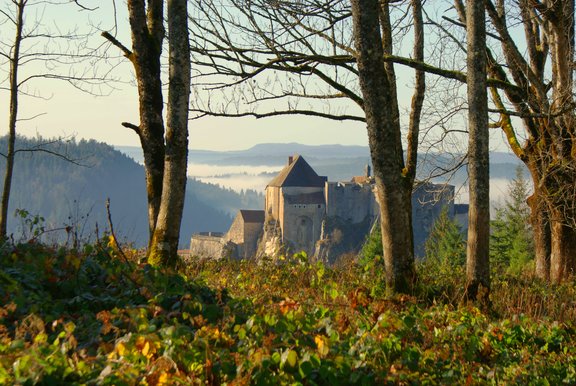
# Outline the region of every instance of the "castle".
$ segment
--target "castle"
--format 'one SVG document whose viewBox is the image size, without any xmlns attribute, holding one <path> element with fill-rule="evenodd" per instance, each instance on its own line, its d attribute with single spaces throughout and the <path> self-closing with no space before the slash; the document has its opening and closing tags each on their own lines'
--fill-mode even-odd
<svg viewBox="0 0 576 386">
<path fill-rule="evenodd" d="M 263 256 L 272 256 L 303 251 L 309 256 L 331 263 L 342 254 L 358 252 L 370 231 L 377 221 L 380 209 L 376 200 L 374 179 L 370 174 L 370 167 L 366 166 L 364 175 L 353 177 L 349 182 L 329 182 L 326 177 L 318 175 L 302 156 L 295 155 L 288 158 L 288 164 L 266 185 L 264 210 L 240 210 L 226 234 L 204 233 L 192 235 L 190 250 L 190 256 L 241 259 Z M 434 221 L 444 206 L 448 206 L 449 215 L 456 215 L 453 199 L 454 186 L 426 183 L 415 187 L 412 201 L 415 250 L 417 255 L 423 255 L 423 245 Z"/>
</svg>

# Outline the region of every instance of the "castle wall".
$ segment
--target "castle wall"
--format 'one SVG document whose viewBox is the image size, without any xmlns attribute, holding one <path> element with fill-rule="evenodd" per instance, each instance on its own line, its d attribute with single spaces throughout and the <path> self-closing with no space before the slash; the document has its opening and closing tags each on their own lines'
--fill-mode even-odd
<svg viewBox="0 0 576 386">
<path fill-rule="evenodd" d="M 263 223 L 244 223 L 244 242 L 241 250 L 239 250 L 239 258 L 252 258 L 256 255 L 258 247 L 258 241 L 263 231 Z"/>
<path fill-rule="evenodd" d="M 197 235 L 193 235 L 191 239 L 190 250 L 190 256 L 195 257 L 207 258 L 220 259 L 222 256 L 225 243 L 222 237 L 212 236 Z"/>
<path fill-rule="evenodd" d="M 241 215 L 237 215 L 234 220 L 225 236 L 225 239 L 233 242 L 237 244 L 244 242 L 244 222 Z"/>
<path fill-rule="evenodd" d="M 346 221 L 353 223 L 359 223 L 368 217 L 376 217 L 378 211 L 378 207 L 372 187 L 372 185 L 361 185 L 354 183 L 332 182 L 327 182 L 325 188 L 326 212 L 328 217 L 338 217 Z"/>
<path fill-rule="evenodd" d="M 449 218 L 454 218 L 454 186 L 428 183 L 425 183 L 415 188 L 412 195 L 412 218 L 414 238 L 415 254 L 418 257 L 423 257 L 425 253 L 424 245 L 429 235 L 435 221 L 439 216 L 443 208 L 447 206 Z"/>
<path fill-rule="evenodd" d="M 281 187 L 269 186 L 266 188 L 265 201 L 265 214 L 267 221 L 270 217 L 276 220 L 281 218 L 280 210 L 281 206 Z"/>
<path fill-rule="evenodd" d="M 294 205 L 289 203 L 291 197 L 316 193 L 323 192 L 323 187 L 283 187 L 280 192 L 279 223 L 282 232 L 283 240 L 296 241 L 297 234 L 302 232 L 302 225 L 296 228 L 296 218 L 300 217 L 300 215 L 295 216 L 293 212 Z M 307 241 L 310 237 L 306 235 L 301 235 L 307 240 L 298 244 L 309 246 L 313 244 L 319 237 L 319 232 L 317 237 L 311 244 Z M 325 206 L 322 202 L 322 217 L 325 212 Z M 304 251 L 312 250 L 312 248 L 305 247 Z M 306 217 L 310 217 L 307 211 L 303 216 Z M 306 208 L 306 203 L 302 205 Z M 312 230 L 315 226 L 311 226 Z M 312 210 L 312 207 L 307 208 Z M 314 216 L 309 219 L 312 220 Z M 300 209 L 305 209 L 301 207 Z"/>
<path fill-rule="evenodd" d="M 286 224 L 282 229 L 283 242 L 289 246 L 293 252 L 305 251 L 309 256 L 313 255 L 316 241 L 320 239 L 322 223 L 325 213 L 325 204 L 293 204 L 285 206 L 283 224 Z"/>
</svg>

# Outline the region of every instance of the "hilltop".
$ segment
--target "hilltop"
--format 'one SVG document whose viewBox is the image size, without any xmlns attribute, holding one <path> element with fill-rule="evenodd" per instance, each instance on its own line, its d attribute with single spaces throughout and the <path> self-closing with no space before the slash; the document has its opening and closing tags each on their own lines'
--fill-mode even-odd
<svg viewBox="0 0 576 386">
<path fill-rule="evenodd" d="M 19 149 L 43 149 L 64 155 L 75 163 L 45 152 L 21 152 L 17 153 L 9 212 L 10 216 L 18 209 L 25 209 L 32 216 L 42 216 L 45 220 L 47 230 L 71 225 L 84 237 L 92 236 L 97 223 L 101 231 L 107 227 L 105 204 L 106 198 L 110 198 L 112 218 L 117 232 L 122 238 L 127 238 L 136 246 L 143 246 L 147 239 L 147 215 L 144 173 L 143 167 L 133 159 L 108 145 L 91 140 L 57 142 L 41 138 L 30 139 L 19 137 L 16 144 Z M 231 214 L 239 206 L 251 207 L 262 201 L 255 192 L 249 191 L 242 194 L 189 178 L 181 234 L 181 244 L 187 247 L 191 233 L 206 229 L 217 231 L 227 229 L 231 222 Z M 9 217 L 10 233 L 20 234 L 22 225 L 17 218 Z M 6 148 L 6 137 L 0 139 L 0 151 Z M 6 161 L 2 158 L 0 162 L 0 172 L 2 176 Z M 60 237 L 65 237 L 64 232 L 59 232 Z"/>
</svg>

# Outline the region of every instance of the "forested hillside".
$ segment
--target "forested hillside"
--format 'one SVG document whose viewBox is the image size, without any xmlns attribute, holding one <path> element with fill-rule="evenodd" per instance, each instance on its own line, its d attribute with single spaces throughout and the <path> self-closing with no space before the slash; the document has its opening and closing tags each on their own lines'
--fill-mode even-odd
<svg viewBox="0 0 576 386">
<path fill-rule="evenodd" d="M 111 146 L 91 140 L 57 142 L 40 138 L 32 139 L 18 138 L 17 148 L 21 150 L 17 155 L 9 214 L 14 214 L 16 209 L 24 209 L 32 215 L 45 217 L 47 229 L 74 225 L 85 238 L 95 231 L 96 222 L 101 230 L 107 227 L 105 201 L 109 196 L 114 225 L 119 236 L 125 237 L 138 246 L 145 245 L 147 237 L 147 219 L 144 174 L 143 167 L 127 156 L 115 150 Z M 231 221 L 230 214 L 234 207 L 252 206 L 261 201 L 255 192 L 248 192 L 242 195 L 219 187 L 190 179 L 188 184 L 181 235 L 181 246 L 186 247 L 191 233 L 206 230 L 225 231 Z M 9 233 L 19 234 L 21 222 L 15 217 L 9 220 Z M 0 138 L 0 151 L 5 152 L 7 138 Z M 0 158 L 0 169 L 4 174 L 5 160 Z M 64 232 L 59 232 L 61 237 L 65 237 Z"/>
</svg>

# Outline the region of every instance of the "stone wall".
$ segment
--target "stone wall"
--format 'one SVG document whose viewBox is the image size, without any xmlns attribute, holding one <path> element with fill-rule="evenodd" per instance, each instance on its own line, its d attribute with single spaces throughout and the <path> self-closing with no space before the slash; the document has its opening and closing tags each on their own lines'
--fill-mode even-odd
<svg viewBox="0 0 576 386">
<path fill-rule="evenodd" d="M 239 213 L 235 218 L 228 231 L 224 237 L 227 241 L 231 241 L 237 244 L 244 243 L 244 222 L 241 215 Z"/>
<path fill-rule="evenodd" d="M 192 258 L 196 257 L 205 258 L 209 258 L 218 259 L 222 258 L 224 250 L 226 243 L 223 237 L 211 236 L 207 236 L 195 234 L 191 237 L 190 251 L 190 255 Z"/>
<path fill-rule="evenodd" d="M 373 185 L 368 184 L 362 185 L 356 183 L 336 182 L 327 182 L 325 189 L 327 217 L 338 217 L 347 222 L 352 223 L 359 223 L 368 217 L 376 217 L 379 211 L 373 190 Z"/>
<path fill-rule="evenodd" d="M 254 258 L 256 255 L 258 247 L 258 241 L 261 237 L 263 232 L 263 223 L 244 223 L 244 240 L 243 247 L 239 254 L 239 258 Z"/>
<path fill-rule="evenodd" d="M 280 214 L 281 192 L 281 187 L 269 186 L 266 188 L 265 199 L 265 215 L 267 219 L 271 217 L 276 220 L 280 219 Z"/>
<path fill-rule="evenodd" d="M 325 213 L 325 206 L 322 204 L 304 204 L 302 205 L 290 205 L 285 208 L 284 221 L 285 226 L 282 230 L 283 242 L 288 245 L 292 252 L 297 252 L 304 251 L 309 255 L 313 254 L 316 241 L 320 239 L 322 223 Z"/>
<path fill-rule="evenodd" d="M 289 249 L 293 253 L 304 251 L 311 256 L 314 252 L 316 241 L 320 239 L 322 223 L 326 210 L 323 197 L 323 187 L 282 187 L 280 224 L 282 231 L 282 241 Z"/>
<path fill-rule="evenodd" d="M 412 217 L 414 236 L 415 255 L 418 257 L 423 257 L 425 253 L 424 245 L 429 235 L 435 221 L 439 216 L 444 207 L 448 206 L 448 214 L 450 218 L 454 218 L 454 186 L 450 185 L 426 183 L 420 185 L 414 189 L 412 196 Z"/>
</svg>

